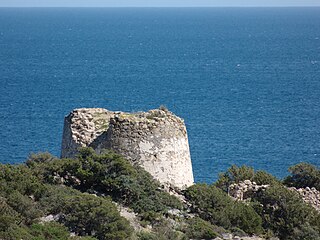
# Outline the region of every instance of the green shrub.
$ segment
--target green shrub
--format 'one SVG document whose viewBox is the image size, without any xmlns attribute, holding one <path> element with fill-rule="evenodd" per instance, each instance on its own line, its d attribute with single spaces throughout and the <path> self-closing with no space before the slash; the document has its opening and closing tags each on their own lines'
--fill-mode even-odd
<svg viewBox="0 0 320 240">
<path fill-rule="evenodd" d="M 287 177 L 284 181 L 284 184 L 291 187 L 301 188 L 310 187 L 314 187 L 318 190 L 320 191 L 320 169 L 313 165 L 306 163 L 300 163 L 298 164 L 293 166 L 288 169 L 291 174 L 291 175 Z"/>
<path fill-rule="evenodd" d="M 100 239 L 112 240 L 128 239 L 133 231 L 128 221 L 120 216 L 118 211 L 114 204 L 110 200 L 86 194 L 82 194 L 77 196 L 68 196 L 63 200 L 65 205 L 61 211 L 64 217 L 62 221 L 71 231 L 83 236 L 94 236 Z"/>
<path fill-rule="evenodd" d="M 229 219 L 233 226 L 235 226 L 249 234 L 259 234 L 263 232 L 262 224 L 262 220 L 261 218 L 250 205 L 247 205 L 243 203 L 237 202 L 235 202 L 235 203 L 228 206 L 228 212 L 227 212 Z"/>
<path fill-rule="evenodd" d="M 318 212 L 310 206 L 304 203 L 300 197 L 296 193 L 289 190 L 280 184 L 272 186 L 265 191 L 260 193 L 256 196 L 255 200 L 259 201 L 260 205 L 255 205 L 263 220 L 263 225 L 265 229 L 272 230 L 276 235 L 282 239 L 294 239 L 296 238 L 295 234 L 301 235 L 306 225 L 309 233 L 316 232 L 319 234 L 320 228 L 320 218 Z"/>
<path fill-rule="evenodd" d="M 188 239 L 213 239 L 219 236 L 215 231 L 215 227 L 208 222 L 203 220 L 203 219 L 196 217 L 188 220 L 187 223 L 188 224 L 186 227 L 185 232 Z"/>
<path fill-rule="evenodd" d="M 31 198 L 21 194 L 21 193 L 17 191 L 13 191 L 8 197 L 7 200 L 8 204 L 18 213 L 23 217 L 25 225 L 26 224 L 30 224 L 36 219 L 42 216 L 43 214 L 41 210 L 37 208 L 37 206 L 36 202 L 31 199 Z"/>
<path fill-rule="evenodd" d="M 7 230 L 10 226 L 20 224 L 18 223 L 22 222 L 22 218 L 19 213 L 15 211 L 12 207 L 7 204 L 7 200 L 4 198 L 0 197 L 0 232 L 3 232 Z"/>
<path fill-rule="evenodd" d="M 279 180 L 275 177 L 268 173 L 264 171 L 256 171 L 256 173 L 252 167 L 244 166 L 239 167 L 235 165 L 232 165 L 225 173 L 221 173 L 219 174 L 219 178 L 215 184 L 215 186 L 216 186 L 226 192 L 228 191 L 228 187 L 232 184 L 241 182 L 245 180 L 255 181 L 258 185 L 266 185 L 275 184 L 279 183 Z"/>
<path fill-rule="evenodd" d="M 24 240 L 33 240 L 34 238 L 35 237 L 31 235 L 28 228 L 26 226 L 10 225 L 5 231 L 1 231 L 0 234 L 0 239 L 11 240 L 23 239 Z"/>
<path fill-rule="evenodd" d="M 157 223 L 153 225 L 153 231 L 158 238 L 156 239 L 161 240 L 187 240 L 185 235 L 183 232 L 176 230 L 173 223 L 166 219 L 160 219 Z"/>
<path fill-rule="evenodd" d="M 11 216 L 3 214 L 3 210 L 0 214 L 0 239 L 11 240 L 21 239 L 28 240 L 64 240 L 69 238 L 70 233 L 68 232 L 66 227 L 62 225 L 55 222 L 49 223 L 39 224 L 25 225 L 17 218 L 17 214 L 11 209 L 10 210 Z M 3 205 L 0 208 L 3 209 Z"/>
<path fill-rule="evenodd" d="M 62 185 L 48 185 L 47 190 L 39 201 L 38 204 L 39 208 L 41 208 L 44 213 L 44 215 L 48 215 L 52 214 L 55 215 L 61 213 L 61 212 L 65 205 L 65 198 L 69 196 L 75 196 L 80 194 L 80 192 L 76 190 L 66 186 Z"/>
<path fill-rule="evenodd" d="M 254 173 L 254 176 L 253 181 L 257 183 L 259 185 L 273 185 L 279 183 L 279 180 L 277 178 L 270 174 L 264 171 L 259 170 Z"/>
<path fill-rule="evenodd" d="M 314 227 L 307 223 L 308 224 L 304 224 L 299 227 L 295 227 L 293 230 L 292 236 L 288 237 L 288 239 L 293 240 L 320 240 L 320 232 L 315 229 Z"/>
<path fill-rule="evenodd" d="M 225 173 L 221 173 L 219 174 L 219 178 L 215 185 L 226 192 L 228 191 L 229 184 L 230 185 L 234 183 L 239 183 L 240 181 L 249 180 L 253 180 L 254 176 L 254 169 L 250 167 L 244 166 L 239 167 L 235 165 L 232 165 Z"/>
<path fill-rule="evenodd" d="M 225 227 L 226 228 L 230 228 L 231 224 L 228 217 L 226 213 L 227 206 L 231 205 L 232 199 L 226 195 L 223 191 L 213 186 L 210 186 L 206 184 L 196 184 L 185 190 L 185 195 L 188 200 L 192 205 L 192 211 L 197 212 L 200 216 L 202 218 L 209 221 L 213 224 Z"/>
<path fill-rule="evenodd" d="M 70 234 L 68 230 L 64 225 L 54 222 L 48 222 L 50 223 L 39 224 L 35 224 L 31 225 L 29 232 L 33 236 L 32 240 L 64 240 L 69 238 Z"/>
<path fill-rule="evenodd" d="M 24 240 L 65 240 L 70 238 L 70 233 L 68 232 L 66 227 L 58 223 L 52 222 L 53 223 L 35 224 L 31 225 L 30 227 L 24 226 L 12 225 L 4 231 L 0 231 L 0 239 L 11 240 L 23 239 Z"/>
<path fill-rule="evenodd" d="M 19 192 L 23 195 L 32 196 L 36 199 L 40 198 L 42 193 L 45 191 L 45 187 L 43 183 L 35 176 L 31 170 L 24 165 L 0 165 L 0 195 L 5 197 L 13 191 L 15 190 Z"/>
<path fill-rule="evenodd" d="M 130 237 L 133 231 L 128 221 L 121 217 L 115 205 L 111 201 L 110 199 L 103 197 L 99 197 L 85 193 L 83 193 L 65 186 L 51 186 L 40 201 L 39 206 L 48 214 L 60 214 L 60 222 L 67 226 L 70 231 L 76 233 L 81 236 L 93 236 L 99 239 L 126 239 Z"/>
<path fill-rule="evenodd" d="M 57 160 L 57 158 L 49 153 L 47 152 L 43 152 L 45 153 L 39 152 L 41 153 L 31 153 L 26 162 L 26 165 L 30 167 L 31 167 L 36 163 L 48 163 L 52 161 Z"/>
<path fill-rule="evenodd" d="M 187 189 L 185 192 L 186 197 L 192 205 L 192 211 L 199 214 L 201 218 L 210 222 L 215 225 L 221 226 L 227 229 L 234 227 L 238 227 L 247 233 L 254 233 L 258 234 L 262 232 L 262 228 L 261 226 L 262 222 L 261 218 L 254 210 L 250 205 L 246 205 L 243 203 L 233 201 L 225 192 L 218 188 L 214 186 L 209 186 L 205 184 L 195 184 Z"/>
<path fill-rule="evenodd" d="M 137 236 L 139 240 L 158 240 L 159 238 L 155 233 L 144 231 L 142 231 L 138 233 Z"/>
</svg>

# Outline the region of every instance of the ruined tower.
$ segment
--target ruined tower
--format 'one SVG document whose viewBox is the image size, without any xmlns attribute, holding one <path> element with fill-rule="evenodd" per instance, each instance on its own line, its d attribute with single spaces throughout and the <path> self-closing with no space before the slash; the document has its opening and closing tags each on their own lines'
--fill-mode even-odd
<svg viewBox="0 0 320 240">
<path fill-rule="evenodd" d="M 62 158 L 69 157 L 74 157 L 79 147 L 92 147 L 98 154 L 104 149 L 110 149 L 126 157 L 129 161 L 140 165 L 156 179 L 163 183 L 168 183 L 180 188 L 184 188 L 193 184 L 193 174 L 186 128 L 183 120 L 167 110 L 156 109 L 145 112 L 134 113 L 114 112 L 98 108 L 86 108 L 82 109 L 75 109 L 65 118 L 61 154 Z"/>
</svg>

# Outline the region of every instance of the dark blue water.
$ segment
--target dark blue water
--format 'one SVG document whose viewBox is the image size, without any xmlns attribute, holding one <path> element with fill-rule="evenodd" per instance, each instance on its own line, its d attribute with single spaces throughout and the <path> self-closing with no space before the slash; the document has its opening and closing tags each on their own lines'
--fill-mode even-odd
<svg viewBox="0 0 320 240">
<path fill-rule="evenodd" d="M 219 172 L 224 171 L 232 164 L 246 164 L 258 169 L 264 169 L 279 177 L 285 176 L 287 167 L 301 161 L 306 161 L 320 166 L 320 8 L 279 8 L 259 9 L 253 8 L 221 9 L 0 9 L 0 162 L 5 163 L 23 162 L 30 152 L 47 151 L 59 156 L 64 115 L 74 108 L 85 107 L 101 107 L 113 110 L 131 111 L 146 110 L 163 105 L 184 118 L 188 129 L 195 178 L 197 182 L 213 182 Z"/>
</svg>

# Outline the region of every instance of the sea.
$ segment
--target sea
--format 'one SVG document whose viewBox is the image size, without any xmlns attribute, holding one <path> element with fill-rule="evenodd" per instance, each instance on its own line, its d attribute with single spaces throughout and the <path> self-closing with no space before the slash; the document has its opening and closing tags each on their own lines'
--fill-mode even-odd
<svg viewBox="0 0 320 240">
<path fill-rule="evenodd" d="M 199 182 L 212 183 L 218 178 L 218 173 L 226 171 L 232 164 L 252 166 L 255 170 L 264 170 L 280 178 L 288 174 L 288 167 L 303 161 L 320 166 L 320 8 L 0 8 L 0 162 L 13 164 L 25 162 L 30 153 L 47 152 L 59 157 L 60 151 L 64 117 L 74 108 L 95 107 L 132 112 L 149 110 L 163 105 L 184 119 L 187 127 L 195 181 Z"/>
</svg>

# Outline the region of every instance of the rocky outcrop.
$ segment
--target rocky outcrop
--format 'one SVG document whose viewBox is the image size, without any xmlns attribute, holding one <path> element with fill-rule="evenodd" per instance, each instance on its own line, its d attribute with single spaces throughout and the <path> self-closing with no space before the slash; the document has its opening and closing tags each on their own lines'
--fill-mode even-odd
<svg viewBox="0 0 320 240">
<path fill-rule="evenodd" d="M 105 149 L 110 149 L 124 156 L 133 163 L 141 166 L 162 183 L 167 183 L 180 188 L 184 188 L 193 184 L 193 177 L 189 146 L 186 128 L 183 120 L 167 110 L 163 109 L 157 109 L 146 112 L 133 113 L 115 112 L 99 108 L 85 108 L 74 110 L 65 118 L 61 153 L 61 157 L 66 158 L 71 158 L 76 155 L 79 147 L 92 147 L 98 154 Z"/>
</svg>

